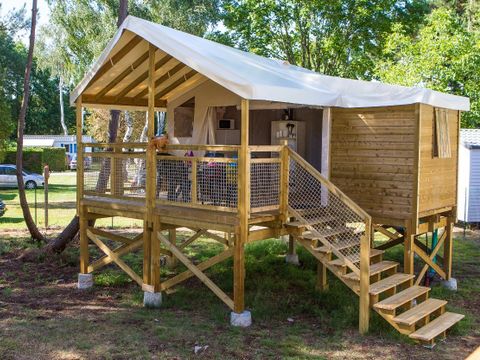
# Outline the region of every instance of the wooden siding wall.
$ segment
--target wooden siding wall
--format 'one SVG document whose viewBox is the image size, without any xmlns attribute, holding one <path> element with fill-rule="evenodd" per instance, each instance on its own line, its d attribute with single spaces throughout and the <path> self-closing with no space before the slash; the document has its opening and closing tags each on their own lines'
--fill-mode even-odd
<svg viewBox="0 0 480 360">
<path fill-rule="evenodd" d="M 336 108 L 332 109 L 331 179 L 336 185 L 371 215 L 378 220 L 385 220 L 392 219 L 391 224 L 395 224 L 412 218 L 413 208 L 415 173 L 414 169 L 415 157 L 415 139 L 416 121 L 415 105 L 373 108 L 356 108 L 352 109 Z"/>
<path fill-rule="evenodd" d="M 433 152 L 434 148 L 435 122 L 434 107 L 421 104 L 420 109 L 421 122 L 420 137 L 421 144 L 420 149 L 419 184 L 419 216 L 426 215 L 438 209 L 456 206 L 457 178 L 458 138 L 458 126 L 459 116 L 458 111 L 449 110 L 448 115 L 448 119 L 451 153 L 451 158 L 439 158 L 434 156 Z"/>
</svg>

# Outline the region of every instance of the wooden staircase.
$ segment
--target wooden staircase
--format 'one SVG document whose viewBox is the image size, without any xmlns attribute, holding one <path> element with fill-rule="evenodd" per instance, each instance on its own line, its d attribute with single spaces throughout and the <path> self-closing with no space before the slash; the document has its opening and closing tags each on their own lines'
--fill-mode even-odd
<svg viewBox="0 0 480 360">
<path fill-rule="evenodd" d="M 371 308 L 379 314 L 401 333 L 428 346 L 434 347 L 436 339 L 445 339 L 447 330 L 462 319 L 464 315 L 448 312 L 445 309 L 447 302 L 439 299 L 429 298 L 430 288 L 421 286 L 413 286 L 414 275 L 398 272 L 398 262 L 383 260 L 383 250 L 370 249 L 370 284 L 369 291 Z M 342 235 L 350 232 L 352 228 L 345 225 L 343 228 L 326 217 L 320 217 L 316 219 L 304 218 L 300 212 L 290 209 L 296 216 L 296 221 L 286 223 L 287 230 L 294 238 L 299 243 L 329 270 L 358 295 L 360 294 L 360 278 L 359 273 L 352 270 L 351 264 L 358 265 L 360 260 L 358 255 L 344 255 L 342 251 L 348 246 L 352 247 L 356 245 L 342 240 Z"/>
<path fill-rule="evenodd" d="M 288 147 L 288 164 L 283 165 L 288 171 L 288 192 L 284 210 L 286 222 L 284 224 L 289 234 L 318 260 L 324 266 L 319 273 L 323 278 L 318 282 L 324 284 L 325 276 L 324 268 L 328 269 L 359 296 L 359 329 L 361 333 L 368 331 L 370 310 L 373 309 L 401 333 L 407 335 L 412 339 L 433 347 L 436 340 L 445 338 L 447 330 L 463 318 L 463 315 L 445 311 L 446 301 L 429 298 L 430 287 L 413 286 L 414 275 L 398 272 L 398 262 L 383 260 L 383 251 L 371 248 L 372 232 L 372 217 L 331 182 L 320 174 L 317 170 Z"/>
</svg>

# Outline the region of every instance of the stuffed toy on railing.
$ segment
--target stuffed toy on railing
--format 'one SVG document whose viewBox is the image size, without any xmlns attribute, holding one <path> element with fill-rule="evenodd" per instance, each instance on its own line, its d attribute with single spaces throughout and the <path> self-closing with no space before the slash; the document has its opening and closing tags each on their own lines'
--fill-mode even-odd
<svg viewBox="0 0 480 360">
<path fill-rule="evenodd" d="M 149 147 L 154 148 L 159 151 L 164 151 L 169 143 L 168 135 L 166 134 L 164 135 L 159 136 L 152 138 L 149 142 Z"/>
</svg>

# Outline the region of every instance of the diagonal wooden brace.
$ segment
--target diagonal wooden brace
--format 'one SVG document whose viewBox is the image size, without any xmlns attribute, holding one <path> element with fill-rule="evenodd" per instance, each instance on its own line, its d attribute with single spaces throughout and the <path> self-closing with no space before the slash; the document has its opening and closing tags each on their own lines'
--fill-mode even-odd
<svg viewBox="0 0 480 360">
<path fill-rule="evenodd" d="M 136 281 L 141 287 L 143 283 L 143 279 L 130 268 L 124 261 L 120 259 L 119 254 L 113 251 L 108 247 L 93 233 L 87 228 L 87 235 L 111 260 L 113 262 L 117 265 L 135 281 Z"/>
<path fill-rule="evenodd" d="M 415 285 L 419 285 L 425 275 L 427 271 L 430 266 L 430 264 L 435 264 L 438 269 L 439 269 L 438 265 L 434 263 L 433 262 L 433 260 L 440 249 L 446 238 L 446 230 L 440 237 L 435 248 L 433 250 L 430 255 L 427 255 L 430 260 L 429 262 L 425 261 L 426 263 L 420 272 L 415 283 Z M 426 255 L 422 249 L 421 249 L 415 244 L 414 246 L 415 252 L 425 260 L 425 259 L 417 250 L 417 249 Z M 438 272 L 436 268 L 432 266 L 437 273 L 438 273 L 442 276 L 446 275 L 444 271 L 440 269 L 441 271 L 442 272 Z"/>
<path fill-rule="evenodd" d="M 211 280 L 181 252 L 178 248 L 169 242 L 167 238 L 163 236 L 160 232 L 157 232 L 157 236 L 161 241 L 173 254 L 180 261 L 201 281 L 231 309 L 234 310 L 234 304 L 232 299 L 227 295 Z"/>
<path fill-rule="evenodd" d="M 205 261 L 197 265 L 197 268 L 202 271 L 204 271 L 214 265 L 220 262 L 225 260 L 233 255 L 233 248 L 229 248 L 221 253 L 212 257 Z M 196 275 L 190 270 L 187 270 L 161 283 L 161 290 L 163 291 Z"/>
</svg>

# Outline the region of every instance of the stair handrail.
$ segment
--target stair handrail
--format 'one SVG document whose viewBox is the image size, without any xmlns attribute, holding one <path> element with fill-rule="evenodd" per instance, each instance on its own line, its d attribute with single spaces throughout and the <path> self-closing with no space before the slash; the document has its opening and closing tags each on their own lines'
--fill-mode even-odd
<svg viewBox="0 0 480 360">
<path fill-rule="evenodd" d="M 371 223 L 371 216 L 362 208 L 343 192 L 335 185 L 331 181 L 326 178 L 315 168 L 296 152 L 288 146 L 288 156 L 292 157 L 296 161 L 302 165 L 309 173 L 319 181 L 330 191 L 340 199 L 353 211 L 361 217 L 364 221 L 370 220 Z"/>
<path fill-rule="evenodd" d="M 369 296 L 370 278 L 370 252 L 373 232 L 372 225 L 372 217 L 362 208 L 316 169 L 302 157 L 287 145 L 284 154 L 293 159 L 332 193 L 339 198 L 342 202 L 362 219 L 365 224 L 365 231 L 360 240 L 360 270 L 358 274 L 360 282 L 359 297 L 360 302 L 359 307 L 359 329 L 362 334 L 367 332 L 369 327 L 370 295 Z M 357 272 L 358 270 L 351 269 Z"/>
</svg>

